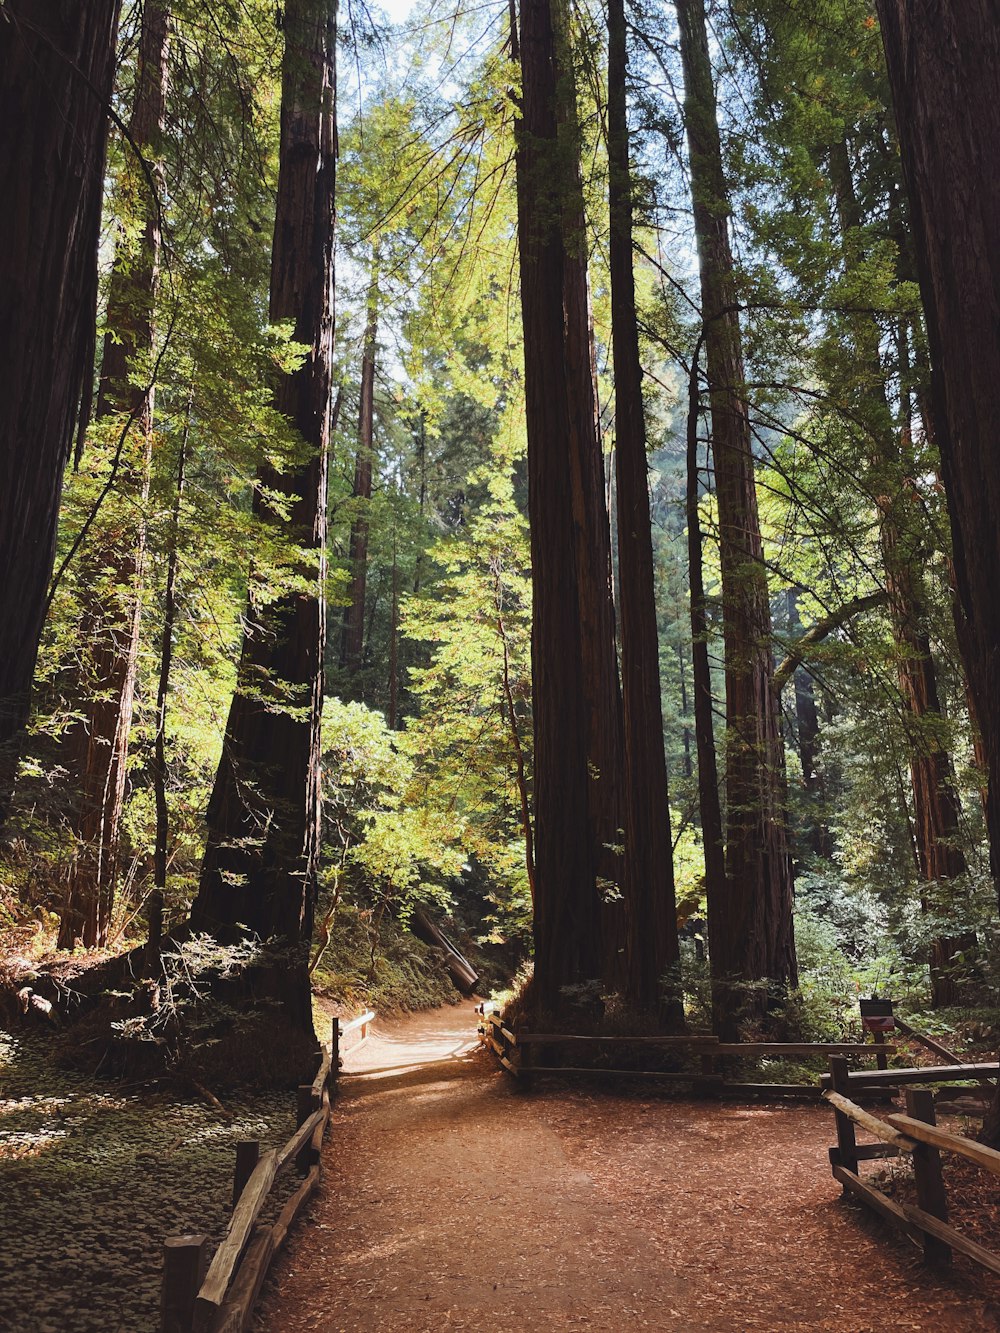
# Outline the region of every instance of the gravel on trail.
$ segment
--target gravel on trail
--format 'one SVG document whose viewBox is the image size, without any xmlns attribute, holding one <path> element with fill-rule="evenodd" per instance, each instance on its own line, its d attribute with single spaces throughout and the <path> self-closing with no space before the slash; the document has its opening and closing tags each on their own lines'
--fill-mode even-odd
<svg viewBox="0 0 1000 1333">
<path fill-rule="evenodd" d="M 917 1252 L 855 1206 L 843 1202 L 826 1160 L 834 1129 L 828 1107 L 717 1104 L 544 1085 L 530 1096 L 519 1092 L 476 1042 L 473 1007 L 467 1005 L 379 1025 L 367 1044 L 344 1058 L 347 1072 L 325 1150 L 325 1178 L 316 1202 L 270 1273 L 255 1326 L 270 1333 L 418 1333 L 460 1328 L 485 1333 L 537 1333 L 558 1328 L 617 1333 L 629 1330 L 879 1333 L 890 1330 L 978 1333 L 1000 1326 L 999 1284 L 960 1261 L 949 1276 L 924 1271 Z"/>
<path fill-rule="evenodd" d="M 218 1242 L 229 1220 L 236 1141 L 256 1138 L 265 1147 L 284 1143 L 296 1127 L 294 1092 L 245 1093 L 225 1098 L 232 1120 L 206 1105 L 165 1094 L 123 1089 L 56 1066 L 42 1037 L 0 1032 L 0 1328 L 3 1333 L 155 1333 L 158 1328 L 162 1242 L 166 1236 L 184 1232 L 205 1233 Z"/>
</svg>

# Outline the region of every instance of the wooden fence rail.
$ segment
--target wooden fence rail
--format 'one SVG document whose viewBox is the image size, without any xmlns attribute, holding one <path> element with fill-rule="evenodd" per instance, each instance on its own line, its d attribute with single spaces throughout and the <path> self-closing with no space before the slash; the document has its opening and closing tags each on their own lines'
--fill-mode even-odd
<svg viewBox="0 0 1000 1333">
<path fill-rule="evenodd" d="M 237 1143 L 233 1190 L 233 1212 L 223 1240 L 209 1260 L 210 1241 L 206 1235 L 190 1234 L 169 1237 L 164 1243 L 160 1325 L 161 1333 L 245 1333 L 270 1263 L 283 1245 L 290 1230 L 321 1181 L 321 1150 L 340 1071 L 340 1044 L 342 1036 L 360 1029 L 364 1041 L 376 1016 L 370 1011 L 347 1023 L 333 1019 L 330 1044 L 322 1046 L 320 1064 L 313 1082 L 297 1089 L 297 1132 L 281 1147 L 261 1152 L 257 1141 Z M 293 1162 L 304 1179 L 285 1203 L 274 1223 L 261 1224 L 260 1216 L 278 1176 Z"/>
<path fill-rule="evenodd" d="M 491 1006 L 485 1002 L 479 1009 L 481 1016 L 479 1031 L 481 1041 L 496 1054 L 502 1067 L 527 1085 L 536 1074 L 587 1075 L 605 1077 L 627 1077 L 693 1084 L 694 1091 L 707 1095 L 820 1097 L 820 1088 L 815 1084 L 771 1084 L 740 1082 L 725 1078 L 717 1062 L 726 1059 L 795 1058 L 836 1055 L 875 1059 L 881 1068 L 897 1050 L 880 1042 L 813 1043 L 801 1042 L 723 1043 L 713 1034 L 619 1037 L 556 1033 L 527 1033 L 514 1031 Z M 698 1061 L 698 1070 L 671 1071 L 645 1068 L 612 1068 L 541 1062 L 537 1056 L 547 1048 L 571 1051 L 602 1050 L 612 1054 L 623 1049 L 677 1052 Z"/>
<path fill-rule="evenodd" d="M 953 1251 L 958 1251 L 994 1273 L 1000 1275 L 1000 1255 L 975 1242 L 949 1224 L 946 1192 L 941 1167 L 940 1152 L 951 1152 L 973 1162 L 994 1175 L 1000 1176 L 1000 1152 L 937 1127 L 933 1092 L 928 1088 L 906 1087 L 906 1115 L 889 1114 L 880 1120 L 845 1095 L 856 1075 L 849 1073 L 843 1058 L 830 1059 L 829 1089 L 823 1094 L 834 1110 L 837 1144 L 828 1151 L 833 1174 L 846 1192 L 858 1199 L 922 1247 L 927 1262 L 938 1267 L 950 1263 Z M 860 1161 L 896 1156 L 904 1152 L 912 1157 L 918 1204 L 894 1201 L 859 1174 Z M 952 1065 L 921 1070 L 925 1081 L 953 1082 L 982 1076 L 966 1072 L 981 1066 Z M 857 1144 L 856 1130 L 860 1129 L 878 1140 L 876 1144 Z M 999 1070 L 995 1064 L 988 1067 L 995 1078 Z M 871 1079 L 856 1084 L 870 1089 Z M 890 1071 L 909 1075 L 916 1071 Z"/>
</svg>

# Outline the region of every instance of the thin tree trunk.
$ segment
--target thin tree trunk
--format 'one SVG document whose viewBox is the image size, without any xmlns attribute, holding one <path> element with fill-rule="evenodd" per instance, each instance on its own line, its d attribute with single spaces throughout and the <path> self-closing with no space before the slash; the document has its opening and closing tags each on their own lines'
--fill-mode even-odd
<svg viewBox="0 0 1000 1333">
<path fill-rule="evenodd" d="M 302 368 L 280 379 L 274 401 L 313 449 L 309 463 L 285 475 L 263 466 L 259 474 L 264 494 L 273 489 L 288 495 L 292 508 L 284 529 L 289 542 L 313 552 L 315 563 L 301 568 L 310 590 L 284 594 L 265 606 L 251 580 L 251 629 L 245 635 L 223 751 L 207 815 L 208 838 L 199 891 L 191 912 L 192 927 L 224 935 L 243 925 L 263 939 L 282 938 L 293 946 L 297 962 L 286 971 L 283 996 L 290 1019 L 308 1033 L 313 1032 L 307 968 L 316 894 L 321 812 L 320 771 L 325 615 L 326 480 L 332 389 L 336 62 L 335 55 L 336 11 L 334 0 L 287 0 L 284 13 L 285 51 L 283 63 L 280 160 L 269 313 L 273 321 L 292 320 L 294 338 L 311 349 Z"/>
<path fill-rule="evenodd" d="M 723 944 L 716 954 L 712 924 L 726 920 L 727 896 L 723 824 L 714 735 L 714 712 L 708 644 L 708 628 L 703 570 L 702 538 L 699 515 L 698 425 L 700 400 L 698 367 L 702 341 L 700 337 L 691 362 L 687 422 L 687 476 L 686 497 L 695 730 L 698 765 L 698 786 L 705 872 L 712 996 L 713 1030 L 729 1035 L 735 1033 L 735 1019 L 723 963 Z"/>
<path fill-rule="evenodd" d="M 7 0 L 0 15 L 0 123 L 5 127 L 0 159 L 0 359 L 5 387 L 0 396 L 0 824 L 6 818 L 13 791 L 52 564 L 63 470 L 76 428 L 84 425 L 89 412 L 96 318 L 97 258 L 107 131 L 106 109 L 111 95 L 120 0 Z"/>
<path fill-rule="evenodd" d="M 677 651 L 681 705 L 681 715 L 684 720 L 682 732 L 683 750 L 684 757 L 683 762 L 684 777 L 689 780 L 693 775 L 693 770 L 691 750 L 691 730 L 687 723 L 689 704 L 687 684 L 687 665 L 683 644 L 678 644 Z"/>
<path fill-rule="evenodd" d="M 723 169 L 715 92 L 708 48 L 704 0 L 676 0 L 685 87 L 684 104 L 701 281 L 703 325 L 707 361 L 720 540 L 726 672 L 726 861 L 727 897 L 722 917 L 709 925 L 716 967 L 737 982 L 783 987 L 797 980 L 792 917 L 792 865 L 788 847 L 784 787 L 784 761 L 777 700 L 771 687 L 771 617 L 760 533 L 734 269 L 728 233 L 729 201 Z M 733 991 L 726 1026 L 735 1024 L 740 1009 L 760 1016 L 767 1002 L 762 988 L 739 1000 Z"/>
<path fill-rule="evenodd" d="M 152 773 L 156 818 L 153 867 L 154 886 L 150 901 L 149 916 L 148 948 L 151 955 L 158 951 L 163 931 L 163 919 L 168 861 L 169 818 L 166 790 L 167 767 L 166 756 L 166 723 L 175 627 L 180 518 L 184 490 L 192 406 L 190 402 L 178 453 L 176 478 L 171 518 L 164 597 L 164 610 L 160 646 L 160 667 L 157 690 L 156 719 Z"/>
<path fill-rule="evenodd" d="M 153 198 L 143 170 L 132 155 L 137 147 L 148 158 L 158 193 L 163 180 L 158 151 L 164 127 L 168 78 L 169 12 L 158 0 L 145 0 L 126 163 L 118 194 L 140 209 L 145 221 L 136 254 L 122 237 L 111 280 L 96 416 L 98 420 L 127 413 L 132 420 L 113 494 L 126 497 L 122 519 L 114 517 L 95 549 L 84 549 L 81 561 L 80 672 L 75 686 L 82 699 L 82 717 L 70 727 L 63 741 L 61 759 L 77 789 L 72 826 L 77 844 L 60 925 L 59 947 L 70 948 L 80 939 L 87 948 L 106 944 L 115 893 L 138 660 L 146 538 L 145 510 L 150 484 L 154 390 L 150 377 L 154 335 L 154 310 L 159 279 L 161 241 L 158 198 Z M 114 570 L 115 593 L 109 598 L 106 590 L 108 569 Z M 134 375 L 147 382 L 142 386 L 129 383 Z"/>
<path fill-rule="evenodd" d="M 354 677 L 361 671 L 365 636 L 365 603 L 368 559 L 369 509 L 372 493 L 374 452 L 374 395 L 379 305 L 379 248 L 376 242 L 373 253 L 367 304 L 367 322 L 363 343 L 358 434 L 353 495 L 357 507 L 351 528 L 349 557 L 351 570 L 350 601 L 344 612 L 341 657 L 341 667 Z"/>
<path fill-rule="evenodd" d="M 795 666 L 792 677 L 794 699 L 796 739 L 802 773 L 802 784 L 809 801 L 809 839 L 813 855 L 828 860 L 832 855 L 833 849 L 829 829 L 823 817 L 822 805 L 824 794 L 824 783 L 816 768 L 819 749 L 819 715 L 816 703 L 812 676 L 801 666 Z M 798 609 L 798 592 L 790 589 L 787 595 L 789 632 L 797 637 L 802 629 Z"/>
<path fill-rule="evenodd" d="M 494 602 L 497 630 L 502 649 L 502 681 L 504 701 L 510 737 L 515 757 L 517 787 L 519 799 L 521 826 L 525 849 L 525 864 L 531 898 L 534 905 L 536 894 L 534 838 L 531 817 L 531 802 L 527 776 L 527 765 L 518 722 L 514 694 L 510 676 L 510 656 L 508 640 L 503 614 L 503 602 L 499 569 L 493 569 L 494 582 Z"/>
<path fill-rule="evenodd" d="M 627 929 L 625 994 L 638 1007 L 652 1008 L 663 1002 L 665 974 L 679 963 L 667 776 L 664 749 L 645 425 L 635 299 L 632 246 L 632 185 L 629 158 L 626 92 L 627 64 L 624 0 L 609 0 L 608 130 L 610 226 L 609 246 L 614 359 L 616 464 L 621 633 L 622 691 L 624 718 L 624 793 L 625 825 L 623 886 Z"/>
</svg>

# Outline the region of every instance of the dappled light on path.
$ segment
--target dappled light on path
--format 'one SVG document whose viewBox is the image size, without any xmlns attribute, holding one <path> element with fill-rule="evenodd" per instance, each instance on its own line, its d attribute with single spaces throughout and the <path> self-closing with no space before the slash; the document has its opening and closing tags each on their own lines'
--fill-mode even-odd
<svg viewBox="0 0 1000 1333">
<path fill-rule="evenodd" d="M 827 1108 L 719 1105 L 555 1087 L 525 1097 L 478 1047 L 471 1003 L 376 1026 L 367 1044 L 345 1055 L 345 1076 L 325 1159 L 327 1172 L 321 1197 L 268 1283 L 258 1326 L 272 1333 L 469 1330 L 485 1333 L 541 1333 L 552 1328 L 618 1333 L 623 1330 L 835 1330 L 839 1333 L 874 1333 L 897 1328 L 975 1333 L 998 1324 L 983 1299 L 925 1275 L 914 1257 L 842 1204 L 825 1159 L 833 1124 Z"/>
</svg>

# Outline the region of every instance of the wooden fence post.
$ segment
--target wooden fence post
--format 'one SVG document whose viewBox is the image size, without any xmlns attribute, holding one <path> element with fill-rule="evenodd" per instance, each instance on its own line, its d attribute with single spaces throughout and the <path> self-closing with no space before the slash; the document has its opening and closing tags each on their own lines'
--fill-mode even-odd
<svg viewBox="0 0 1000 1333">
<path fill-rule="evenodd" d="M 883 1070 L 888 1068 L 888 1063 L 887 1056 L 883 1048 L 885 1044 L 885 1036 L 883 1032 L 876 1030 L 873 1034 L 873 1040 L 876 1047 L 876 1060 L 877 1068 Z"/>
<path fill-rule="evenodd" d="M 259 1141 L 239 1141 L 236 1145 L 236 1158 L 233 1189 L 232 1206 L 235 1209 L 241 1195 L 259 1159 L 260 1149 Z"/>
<path fill-rule="evenodd" d="M 161 1333 L 191 1333 L 195 1300 L 207 1270 L 209 1238 L 204 1235 L 181 1235 L 166 1238 L 163 1248 L 163 1269 L 161 1285 Z"/>
<path fill-rule="evenodd" d="M 917 1193 L 917 1201 L 920 1208 L 943 1222 L 947 1222 L 947 1205 L 939 1149 L 930 1145 L 919 1142 L 912 1153 Z M 906 1112 L 910 1117 L 932 1125 L 936 1123 L 933 1094 L 930 1089 L 907 1088 L 905 1094 Z M 945 1242 L 925 1232 L 923 1236 L 924 1258 L 930 1265 L 941 1266 L 949 1265 L 952 1257 L 951 1247 Z"/>
<path fill-rule="evenodd" d="M 297 1092 L 297 1127 L 301 1127 L 314 1111 L 319 1110 L 320 1100 L 314 1090 L 313 1085 L 299 1085 Z M 296 1160 L 296 1166 L 301 1175 L 307 1174 L 313 1162 L 313 1153 L 311 1142 L 307 1141 L 297 1155 Z"/>
<path fill-rule="evenodd" d="M 329 1079 L 331 1095 L 335 1094 L 339 1085 L 339 1076 L 341 1063 L 340 1058 L 340 1018 L 335 1016 L 332 1020 L 331 1031 L 331 1062 Z"/>
<path fill-rule="evenodd" d="M 835 1120 L 838 1144 L 839 1165 L 857 1175 L 858 1169 L 857 1143 L 854 1123 L 839 1110 L 835 1108 Z M 829 1056 L 831 1083 L 834 1091 L 846 1097 L 850 1098 L 849 1065 L 845 1056 Z"/>
</svg>

